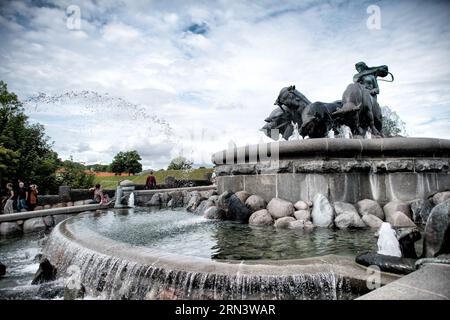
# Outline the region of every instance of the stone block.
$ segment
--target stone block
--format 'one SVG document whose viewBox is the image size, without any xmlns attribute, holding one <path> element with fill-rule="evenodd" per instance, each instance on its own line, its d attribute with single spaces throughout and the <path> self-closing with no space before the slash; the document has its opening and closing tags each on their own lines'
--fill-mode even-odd
<svg viewBox="0 0 450 320">
<path fill-rule="evenodd" d="M 243 189 L 251 194 L 255 194 L 261 196 L 268 203 L 272 198 L 276 197 L 276 187 L 277 179 L 276 175 L 255 175 L 253 176 L 245 176 L 245 185 Z M 239 177 L 238 175 L 234 178 Z M 237 191 L 241 189 L 235 190 Z"/>
<path fill-rule="evenodd" d="M 339 201 L 354 203 L 359 200 L 359 185 L 360 181 L 359 178 L 359 174 L 344 173 L 340 174 L 336 173 L 337 174 L 329 174 L 329 197 L 332 202 Z"/>
</svg>

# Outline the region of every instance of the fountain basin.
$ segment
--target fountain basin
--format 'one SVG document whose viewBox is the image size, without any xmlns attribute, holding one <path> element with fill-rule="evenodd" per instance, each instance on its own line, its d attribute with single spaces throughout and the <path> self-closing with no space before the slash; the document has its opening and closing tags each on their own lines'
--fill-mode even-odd
<svg viewBox="0 0 450 320">
<path fill-rule="evenodd" d="M 402 200 L 407 201 L 420 198 L 425 198 L 437 192 L 450 190 L 450 140 L 429 138 L 342 139 L 322 138 L 292 141 L 275 142 L 230 149 L 215 153 L 211 160 L 216 164 L 217 184 L 219 193 L 228 190 L 235 192 L 242 190 L 260 195 L 268 202 L 276 196 L 294 202 L 300 200 L 312 200 L 317 193 L 323 194 L 333 201 L 341 201 L 353 203 L 363 199 L 371 199 L 384 203 L 394 200 Z"/>
<path fill-rule="evenodd" d="M 83 214 L 65 221 L 57 225 L 50 235 L 44 253 L 58 269 L 58 275 L 75 274 L 91 295 L 107 299 L 352 299 L 369 291 L 366 284 L 368 274 L 366 269 L 356 264 L 353 256 L 342 256 L 334 254 L 328 254 L 318 257 L 295 259 L 270 259 L 266 258 L 249 260 L 233 259 L 226 255 L 214 257 L 214 249 L 202 254 L 204 247 L 196 251 L 185 245 L 180 244 L 178 251 L 169 238 L 159 242 L 156 238 L 146 242 L 148 229 L 141 230 L 145 240 L 139 238 L 136 226 L 142 225 L 147 217 L 150 225 L 156 225 L 153 236 L 159 228 L 162 234 L 174 234 L 152 215 L 164 216 L 170 212 L 145 213 L 143 209 L 137 216 L 133 210 L 120 210 Z M 182 212 L 178 213 L 191 218 L 181 219 L 183 228 L 176 230 L 175 237 L 184 235 L 184 242 L 194 241 L 195 234 L 199 234 L 207 245 L 209 241 L 201 228 L 190 229 L 187 219 L 201 220 L 203 218 Z M 381 272 L 380 279 L 382 285 L 399 278 L 397 276 Z M 239 225 L 231 222 L 211 222 L 213 223 Z M 113 229 L 121 224 L 129 229 Z M 193 225 L 201 225 L 208 222 L 195 221 Z M 228 232 L 223 237 L 234 236 Z M 168 244 L 167 249 L 164 245 L 165 240 Z M 96 228 L 102 224 L 105 228 Z M 349 240 L 348 247 L 353 244 Z M 175 220 L 169 216 L 168 220 Z"/>
</svg>

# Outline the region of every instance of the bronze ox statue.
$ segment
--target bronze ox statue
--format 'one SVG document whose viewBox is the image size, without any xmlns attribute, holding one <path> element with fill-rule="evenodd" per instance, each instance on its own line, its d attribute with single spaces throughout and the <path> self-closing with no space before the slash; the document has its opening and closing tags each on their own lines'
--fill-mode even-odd
<svg viewBox="0 0 450 320">
<path fill-rule="evenodd" d="M 370 130 L 371 134 L 377 136 L 382 136 L 382 120 L 381 109 L 377 101 L 377 95 L 379 91 L 377 77 L 385 77 L 389 74 L 393 77 L 386 66 L 382 66 L 369 68 L 364 62 L 360 62 L 355 65 L 358 72 L 353 79 L 353 83 L 349 84 L 343 94 L 342 99 L 330 103 L 318 102 L 311 103 L 307 98 L 292 85 L 281 90 L 275 102 L 277 106 L 265 120 L 267 124 L 261 129 L 268 136 L 277 140 L 280 133 L 283 139 L 288 140 L 294 131 L 294 126 L 297 126 L 299 133 L 302 137 L 318 138 L 327 136 L 330 129 L 337 133 L 342 125 L 348 126 L 353 134 L 363 136 Z"/>
</svg>

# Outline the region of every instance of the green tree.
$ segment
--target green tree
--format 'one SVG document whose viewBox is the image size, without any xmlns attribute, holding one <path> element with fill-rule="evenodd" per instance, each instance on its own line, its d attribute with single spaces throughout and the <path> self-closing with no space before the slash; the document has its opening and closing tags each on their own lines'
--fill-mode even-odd
<svg viewBox="0 0 450 320">
<path fill-rule="evenodd" d="M 16 170 L 18 163 L 18 153 L 4 147 L 0 145 L 0 187 L 7 182 L 5 181 L 10 181 L 15 178 Z"/>
<path fill-rule="evenodd" d="M 132 150 L 134 151 L 119 152 L 114 158 L 110 166 L 112 172 L 117 173 L 115 174 L 120 174 L 124 172 L 128 173 L 129 175 L 138 173 L 142 171 L 142 164 L 138 161 L 142 160 L 140 156 L 136 150 Z"/>
<path fill-rule="evenodd" d="M 15 182 L 19 179 L 39 185 L 40 191 L 44 193 L 52 193 L 57 191 L 57 187 L 55 171 L 60 164 L 57 153 L 52 150 L 52 146 L 48 138 L 45 134 L 44 127 L 39 124 L 30 124 L 27 117 L 24 112 L 23 106 L 16 94 L 8 91 L 7 84 L 0 80 L 0 144 L 4 148 L 13 151 L 16 155 L 17 161 L 9 164 L 3 164 L 3 171 L 8 172 L 7 176 L 11 182 Z"/>
<path fill-rule="evenodd" d="M 171 160 L 171 161 L 167 169 L 168 170 L 187 170 L 192 169 L 193 162 L 189 160 L 182 156 L 180 156 Z"/>
<path fill-rule="evenodd" d="M 382 112 L 382 134 L 386 137 L 392 137 L 406 135 L 405 124 L 401 119 L 397 113 L 388 107 L 386 106 L 381 108 Z"/>
<path fill-rule="evenodd" d="M 69 160 L 65 160 L 62 164 L 58 171 L 57 175 L 57 179 L 58 185 L 65 185 L 70 186 L 73 188 L 77 188 L 86 189 L 92 187 L 94 184 L 95 174 L 87 173 L 84 165 L 78 162 L 74 162 L 72 156 Z"/>
</svg>

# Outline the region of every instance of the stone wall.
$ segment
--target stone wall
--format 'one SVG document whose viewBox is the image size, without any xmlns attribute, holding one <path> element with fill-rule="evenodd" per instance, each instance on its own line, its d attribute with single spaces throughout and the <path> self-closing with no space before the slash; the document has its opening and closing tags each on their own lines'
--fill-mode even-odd
<svg viewBox="0 0 450 320">
<path fill-rule="evenodd" d="M 367 140 L 357 139 L 322 139 L 277 142 L 277 153 L 265 158 L 258 154 L 260 161 L 250 162 L 257 158 L 251 154 L 251 150 L 269 150 L 270 143 L 226 150 L 213 154 L 213 161 L 216 165 L 217 184 L 219 193 L 229 190 L 235 192 L 243 190 L 253 194 L 261 195 L 266 201 L 278 197 L 291 201 L 299 199 L 310 200 L 318 193 L 324 194 L 332 201 L 343 201 L 353 203 L 363 199 L 371 199 L 384 203 L 394 200 L 402 200 L 407 201 L 419 198 L 425 198 L 438 192 L 450 190 L 450 140 L 423 138 L 392 138 Z"/>
</svg>

